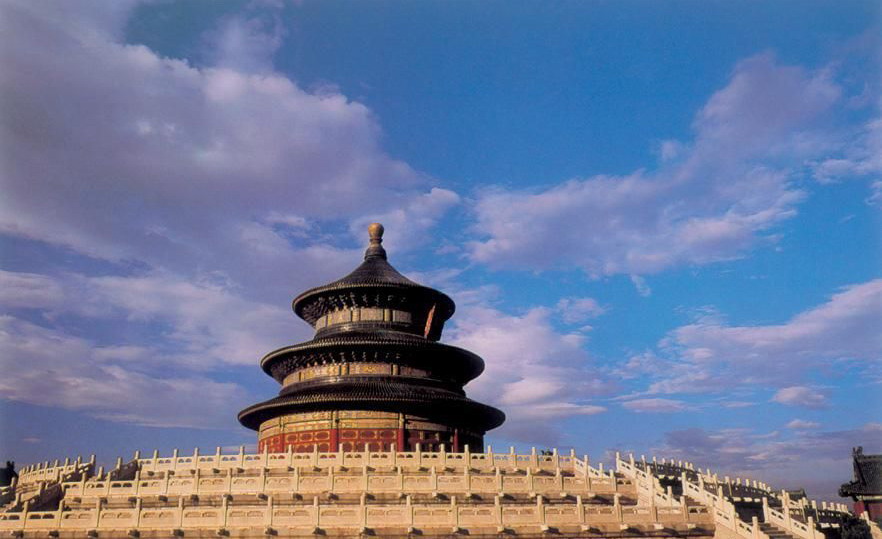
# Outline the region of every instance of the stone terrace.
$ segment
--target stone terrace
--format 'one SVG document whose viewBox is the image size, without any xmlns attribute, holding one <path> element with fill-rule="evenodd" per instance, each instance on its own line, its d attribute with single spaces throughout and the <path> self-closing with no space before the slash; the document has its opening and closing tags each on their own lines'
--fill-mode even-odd
<svg viewBox="0 0 882 539">
<path fill-rule="evenodd" d="M 378 452 L 225 454 L 159 455 L 122 462 L 109 472 L 89 469 L 74 477 L 48 465 L 24 469 L 18 487 L 37 484 L 44 494 L 39 500 L 20 500 L 0 513 L 0 530 L 27 537 L 158 537 L 369 536 L 540 536 L 599 537 L 652 536 L 665 537 L 710 536 L 714 534 L 713 517 L 704 506 L 671 496 L 645 498 L 640 495 L 638 482 L 620 473 L 590 466 L 587 457 L 553 454 L 477 453 L 465 452 Z"/>
</svg>

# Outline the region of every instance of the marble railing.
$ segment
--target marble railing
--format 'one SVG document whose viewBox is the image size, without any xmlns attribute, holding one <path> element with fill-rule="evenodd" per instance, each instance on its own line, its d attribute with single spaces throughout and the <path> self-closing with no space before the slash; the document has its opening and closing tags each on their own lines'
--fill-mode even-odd
<svg viewBox="0 0 882 539">
<path fill-rule="evenodd" d="M 808 515 L 807 522 L 802 522 L 792 517 L 789 510 L 785 508 L 781 511 L 771 508 L 768 503 L 768 498 L 763 498 L 763 510 L 764 522 L 772 524 L 794 536 L 803 539 L 824 539 L 825 535 L 816 528 L 814 518 Z"/>
<path fill-rule="evenodd" d="M 681 477 L 684 472 L 689 480 L 697 483 L 712 494 L 721 495 L 736 501 L 742 499 L 759 501 L 767 497 L 773 506 L 781 506 L 781 513 L 786 506 L 792 517 L 807 524 L 809 516 L 813 518 L 816 524 L 823 526 L 837 526 L 845 514 L 851 514 L 846 506 L 840 503 L 818 502 L 806 499 L 792 499 L 787 490 L 776 491 L 764 482 L 738 477 L 733 479 L 728 476 L 721 477 L 707 469 L 696 468 L 692 463 L 662 459 L 661 462 L 654 458 L 649 462 L 644 458 L 635 462 L 632 455 L 629 461 L 638 468 L 671 477 L 678 471 Z"/>
<path fill-rule="evenodd" d="M 633 493 L 633 486 L 629 480 L 613 476 L 565 475 L 561 473 L 536 475 L 527 470 L 526 474 L 507 474 L 497 468 L 495 473 L 436 473 L 433 467 L 422 473 L 378 471 L 365 468 L 336 472 L 329 467 L 329 473 L 303 472 L 298 468 L 288 471 L 263 469 L 236 474 L 232 468 L 214 473 L 196 470 L 193 474 L 161 472 L 153 475 L 138 472 L 134 479 L 117 481 L 107 480 L 94 480 L 64 483 L 66 495 L 84 498 L 146 496 L 150 495 L 251 494 L 294 492 L 305 494 L 328 492 L 337 493 L 434 493 L 526 493 L 558 496 L 578 493 L 588 495 Z"/>
<path fill-rule="evenodd" d="M 767 497 L 781 506 L 786 506 L 791 509 L 802 509 L 817 516 L 822 515 L 830 517 L 836 516 L 840 518 L 845 513 L 850 513 L 846 505 L 836 502 L 818 502 L 806 499 L 791 499 L 790 495 L 784 490 L 776 491 L 764 482 L 741 477 L 731 478 L 727 476 L 722 477 L 708 469 L 704 471 L 700 468 L 695 468 L 692 463 L 668 460 L 657 461 L 653 459 L 651 463 L 644 460 L 642 465 L 652 468 L 660 469 L 667 475 L 672 475 L 674 471 L 679 470 L 681 475 L 685 470 L 690 480 L 696 480 L 711 492 L 717 494 L 722 487 L 723 495 L 732 498 L 750 498 L 759 500 L 763 497 Z M 637 460 L 636 466 L 641 468 L 641 462 Z"/>
<path fill-rule="evenodd" d="M 755 516 L 749 524 L 739 518 L 734 504 L 719 494 L 715 494 L 688 480 L 683 477 L 682 482 L 683 494 L 692 498 L 713 509 L 716 524 L 721 525 L 736 533 L 740 537 L 747 539 L 768 539 L 767 535 L 761 531 L 758 521 Z"/>
<path fill-rule="evenodd" d="M 90 459 L 86 462 L 79 456 L 76 460 L 66 459 L 63 463 L 57 460 L 52 464 L 48 461 L 23 467 L 18 471 L 17 488 L 21 489 L 33 486 L 40 482 L 44 482 L 59 481 L 64 475 L 80 471 L 86 468 L 93 469 L 95 462 L 95 455 L 91 455 Z"/>
<path fill-rule="evenodd" d="M 297 453 L 292 452 L 247 454 L 242 448 L 236 455 L 222 454 L 220 448 L 213 454 L 202 454 L 197 450 L 191 455 L 181 455 L 176 449 L 170 457 L 160 457 L 156 451 L 151 458 L 141 458 L 140 452 L 134 455 L 142 471 L 153 471 L 201 469 L 313 467 L 317 468 L 366 466 L 373 467 L 385 467 L 406 466 L 462 469 L 491 470 L 498 467 L 507 468 L 549 470 L 561 469 L 567 471 L 573 471 L 578 460 L 574 453 L 567 455 L 542 455 L 535 452 L 531 454 L 493 453 L 491 448 L 485 453 L 473 453 L 468 450 L 458 453 L 441 451 L 433 452 L 422 451 L 404 452 L 391 451 L 385 452 L 368 451 L 327 453 L 323 452 Z M 582 467 L 589 468 L 591 473 L 603 474 L 582 462 Z"/>
<path fill-rule="evenodd" d="M 765 486 L 757 483 L 743 483 L 739 480 L 734 484 L 727 480 L 725 484 L 715 482 L 716 476 L 708 477 L 699 473 L 695 482 L 689 480 L 689 474 L 684 470 L 681 476 L 682 489 L 684 494 L 714 508 L 716 524 L 726 526 L 745 539 L 765 536 L 758 528 L 758 520 L 754 517 L 751 523 L 743 522 L 738 516 L 734 505 L 727 497 L 727 491 L 731 497 L 748 497 L 761 500 L 763 505 L 763 521 L 779 528 L 784 532 L 801 539 L 824 539 L 824 534 L 816 528 L 814 518 L 809 515 L 805 523 L 791 516 L 790 501 L 786 492 L 782 494 L 783 507 L 780 511 L 769 506 L 769 496 L 773 492 Z"/>
<path fill-rule="evenodd" d="M 616 469 L 626 477 L 631 479 L 635 482 L 639 499 L 650 504 L 657 504 L 671 506 L 678 505 L 685 502 L 685 499 L 678 499 L 673 494 L 671 489 L 662 487 L 657 477 L 638 466 L 631 455 L 630 460 L 623 460 L 617 451 L 615 458 L 616 458 Z"/>
<path fill-rule="evenodd" d="M 726 497 L 734 501 L 747 501 L 762 502 L 782 514 L 786 514 L 791 521 L 815 527 L 839 527 L 843 518 L 850 513 L 844 504 L 838 503 L 818 502 L 804 498 L 792 499 L 787 490 L 775 491 L 764 483 L 738 478 L 734 482 L 727 476 L 721 481 L 716 474 L 712 475 L 701 473 L 696 478 L 699 486 L 710 492 Z M 794 529 L 794 534 L 799 535 L 799 529 Z M 779 519 L 772 524 L 777 524 L 783 521 Z"/>
<path fill-rule="evenodd" d="M 301 453 L 271 453 L 247 454 L 242 447 L 237 455 L 223 454 L 219 449 L 213 454 L 205 455 L 196 450 L 192 455 L 181 456 L 176 449 L 169 458 L 154 452 L 152 458 L 141 458 L 138 452 L 129 463 L 117 458 L 116 467 L 105 473 L 102 466 L 93 478 L 94 455 L 87 463 L 79 459 L 55 466 L 46 463 L 23 468 L 22 475 L 27 487 L 18 489 L 20 493 L 32 489 L 36 493 L 46 484 L 62 482 L 68 496 L 88 497 L 93 496 L 186 495 L 213 492 L 225 493 L 270 492 L 287 489 L 301 491 L 386 492 L 404 489 L 416 492 L 450 491 L 455 493 L 484 492 L 541 492 L 545 494 L 578 492 L 586 494 L 628 492 L 630 481 L 589 465 L 588 457 L 578 458 L 573 454 L 538 454 L 535 449 L 530 454 L 494 453 L 489 446 L 487 453 L 451 453 L 446 451 Z"/>
<path fill-rule="evenodd" d="M 495 526 L 501 531 L 509 526 L 535 525 L 541 529 L 555 526 L 610 527 L 620 529 L 639 525 L 660 527 L 711 522 L 706 508 L 678 506 L 674 508 L 583 504 L 581 498 L 567 504 L 548 504 L 539 496 L 535 504 L 507 504 L 498 495 L 491 504 L 458 503 L 455 497 L 445 504 L 411 504 L 409 496 L 402 504 L 371 504 L 363 497 L 358 505 L 322 504 L 315 498 L 313 504 L 293 505 L 276 505 L 270 496 L 264 505 L 238 506 L 229 504 L 226 497 L 221 506 L 185 507 L 182 501 L 177 507 L 157 508 L 142 508 L 139 499 L 131 509 L 103 509 L 100 503 L 90 509 L 42 511 L 0 515 L 0 530 L 175 529 L 245 527 L 296 527 L 310 529 L 338 528 L 359 529 L 380 527 L 427 528 L 447 527 L 456 530 L 460 528 Z"/>
<path fill-rule="evenodd" d="M 63 483 L 73 481 L 85 481 L 91 474 L 93 467 L 93 462 L 78 462 L 74 465 L 56 466 L 51 472 L 44 475 L 44 477 L 51 477 L 61 473 L 57 480 L 44 479 L 36 480 L 31 475 L 31 480 L 22 484 L 19 478 L 15 479 L 11 485 L 5 489 L 0 497 L 3 512 L 15 512 L 35 507 L 39 508 L 48 505 L 55 505 L 64 496 Z M 49 468 L 40 468 L 44 470 Z"/>
<path fill-rule="evenodd" d="M 702 504 L 712 514 L 715 525 L 724 527 L 737 536 L 746 539 L 769 539 L 769 536 L 762 532 L 756 519 L 749 523 L 743 522 L 738 516 L 734 505 L 722 496 L 709 491 L 698 484 L 691 482 L 686 478 L 693 469 L 687 462 L 686 466 L 679 466 L 682 485 L 682 495 L 679 502 L 685 506 L 687 498 L 692 498 Z M 648 490 L 656 500 L 663 490 L 659 481 L 646 467 L 637 464 L 632 454 L 628 460 L 621 459 L 621 454 L 616 453 L 616 469 L 623 473 L 626 477 L 631 477 L 638 481 L 638 489 Z M 673 497 L 669 488 L 664 490 L 667 496 Z"/>
</svg>

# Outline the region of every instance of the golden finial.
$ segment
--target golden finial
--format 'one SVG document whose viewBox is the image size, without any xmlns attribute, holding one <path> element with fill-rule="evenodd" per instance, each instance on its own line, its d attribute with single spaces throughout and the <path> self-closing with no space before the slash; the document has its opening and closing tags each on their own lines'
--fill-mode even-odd
<svg viewBox="0 0 882 539">
<path fill-rule="evenodd" d="M 371 243 L 381 243 L 384 232 L 384 228 L 382 224 L 374 222 L 370 224 L 368 228 L 369 235 Z"/>
<path fill-rule="evenodd" d="M 382 246 L 382 238 L 384 231 L 383 225 L 379 223 L 373 223 L 369 225 L 368 230 L 370 239 L 370 243 L 365 253 L 365 259 L 377 257 L 384 259 L 386 259 L 386 253 Z"/>
</svg>

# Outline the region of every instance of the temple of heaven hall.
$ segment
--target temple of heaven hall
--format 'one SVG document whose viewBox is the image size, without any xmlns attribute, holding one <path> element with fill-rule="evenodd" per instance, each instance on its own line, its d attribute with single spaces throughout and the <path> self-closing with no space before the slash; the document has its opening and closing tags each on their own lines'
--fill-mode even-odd
<svg viewBox="0 0 882 539">
<path fill-rule="evenodd" d="M 438 342 L 445 322 L 454 312 L 454 303 L 447 295 L 407 279 L 389 264 L 382 242 L 383 226 L 377 223 L 369 226 L 370 242 L 361 265 L 341 279 L 305 292 L 293 300 L 293 311 L 316 330 L 314 339 L 268 353 L 261 361 L 261 368 L 283 386 L 277 397 L 246 408 L 238 415 L 242 425 L 258 431 L 258 449 L 279 452 L 292 448 L 294 452 L 384 450 L 410 451 L 418 447 L 435 451 L 443 444 L 452 451 L 459 451 L 466 445 L 482 447 L 485 432 L 504 423 L 503 412 L 467 398 L 462 387 L 484 370 L 483 359 L 468 351 Z"/>
</svg>

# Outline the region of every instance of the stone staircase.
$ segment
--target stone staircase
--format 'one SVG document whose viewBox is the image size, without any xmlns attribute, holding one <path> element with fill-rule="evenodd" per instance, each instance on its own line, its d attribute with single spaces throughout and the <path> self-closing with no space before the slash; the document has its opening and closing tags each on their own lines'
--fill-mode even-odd
<svg viewBox="0 0 882 539">
<path fill-rule="evenodd" d="M 12 484 L 8 486 L 4 487 L 0 487 L 0 513 L 8 509 L 14 505 L 16 501 L 15 478 Z"/>
<path fill-rule="evenodd" d="M 0 514 L 18 513 L 32 511 L 57 510 L 65 493 L 64 482 L 79 481 L 92 476 L 94 468 L 94 455 L 90 461 L 84 461 L 80 458 L 74 461 L 69 459 L 62 464 L 57 461 L 52 466 L 48 462 L 24 468 L 19 476 L 8 487 L 4 487 L 0 493 Z"/>
<path fill-rule="evenodd" d="M 799 539 L 778 527 L 772 524 L 761 522 L 759 525 L 760 530 L 766 535 L 772 539 Z"/>
<path fill-rule="evenodd" d="M 837 536 L 842 522 L 850 514 L 843 504 L 810 501 L 801 493 L 794 495 L 784 490 L 776 491 L 763 482 L 725 476 L 721 478 L 709 470 L 696 469 L 691 463 L 664 459 L 660 461 L 654 458 L 650 462 L 642 457 L 638 462 L 632 455 L 625 461 L 617 454 L 617 469 L 624 470 L 627 477 L 637 477 L 642 474 L 653 479 L 657 489 L 667 488 L 668 492 L 713 508 L 717 526 L 729 529 L 736 537 L 743 539 L 824 539 Z"/>
</svg>

